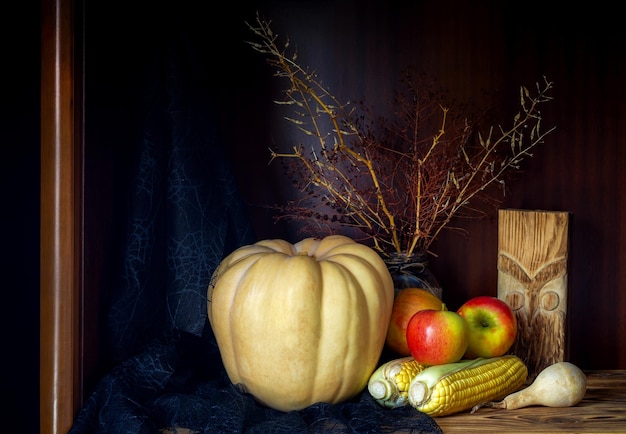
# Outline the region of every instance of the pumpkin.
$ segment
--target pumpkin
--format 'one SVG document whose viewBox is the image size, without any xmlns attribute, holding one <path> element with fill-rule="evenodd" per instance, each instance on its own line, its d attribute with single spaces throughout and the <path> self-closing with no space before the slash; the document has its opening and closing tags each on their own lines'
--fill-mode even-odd
<svg viewBox="0 0 626 434">
<path fill-rule="evenodd" d="M 295 244 L 279 239 L 265 240 L 239 248 L 223 259 L 213 274 L 208 290 L 208 317 L 218 345 L 223 363 L 230 380 L 266 406 L 283 411 L 299 410 L 317 402 L 337 403 L 355 396 L 367 386 L 368 379 L 376 367 L 384 345 L 393 304 L 394 292 L 392 279 L 384 262 L 372 248 L 341 235 L 332 235 L 321 239 L 307 238 Z"/>
</svg>

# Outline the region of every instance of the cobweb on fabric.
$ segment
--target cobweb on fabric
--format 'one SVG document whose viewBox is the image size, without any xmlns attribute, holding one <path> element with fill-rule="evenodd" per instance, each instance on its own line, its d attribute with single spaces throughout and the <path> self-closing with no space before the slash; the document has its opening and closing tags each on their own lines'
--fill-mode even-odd
<svg viewBox="0 0 626 434">
<path fill-rule="evenodd" d="M 235 433 L 258 434 L 331 433 L 341 434 L 346 433 L 406 433 L 441 434 L 441 430 L 433 419 L 409 406 L 395 409 L 384 408 L 376 403 L 366 390 L 351 400 L 337 404 L 317 403 L 299 411 L 282 412 L 261 405 L 250 395 L 243 392 L 229 381 L 224 369 L 210 327 L 206 326 L 203 338 L 184 333 L 172 336 L 169 340 L 149 345 L 143 353 L 124 362 L 102 380 L 79 414 L 69 434 L 104 433 L 200 433 L 204 434 Z"/>
<path fill-rule="evenodd" d="M 236 248 L 256 241 L 250 221 L 246 218 L 244 203 L 241 197 L 216 124 L 207 120 L 215 119 L 207 102 L 180 69 L 187 63 L 170 59 L 166 66 L 171 71 L 164 82 L 157 80 L 151 85 L 156 89 L 148 93 L 159 95 L 150 105 L 138 148 L 137 170 L 129 193 L 129 211 L 125 246 L 122 250 L 122 271 L 117 285 L 110 290 L 111 302 L 107 315 L 108 340 L 115 360 L 120 361 L 135 354 L 140 347 L 171 328 L 200 335 L 207 317 L 206 293 L 212 272 L 226 255 Z M 180 56 L 180 51 L 172 50 L 171 57 Z"/>
<path fill-rule="evenodd" d="M 210 277 L 210 272 L 216 268 L 224 254 L 229 223 L 229 217 L 226 212 L 228 205 L 220 190 L 221 186 L 219 182 L 215 183 L 217 187 L 202 186 L 203 168 L 197 166 L 197 153 L 184 147 L 174 146 L 170 160 L 168 189 L 167 266 L 169 273 L 166 304 L 168 321 L 175 327 L 198 335 L 202 333 L 202 324 L 200 320 L 206 316 L 206 291 Z"/>
</svg>

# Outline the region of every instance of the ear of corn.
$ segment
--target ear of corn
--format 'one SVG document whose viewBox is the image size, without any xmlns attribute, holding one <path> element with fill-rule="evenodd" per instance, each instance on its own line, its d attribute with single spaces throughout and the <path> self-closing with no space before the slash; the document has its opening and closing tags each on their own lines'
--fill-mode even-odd
<svg viewBox="0 0 626 434">
<path fill-rule="evenodd" d="M 471 409 L 476 405 L 489 401 L 497 400 L 519 389 L 525 383 L 528 373 L 527 368 L 518 357 L 511 355 L 492 358 L 480 358 L 448 364 L 429 367 L 413 378 L 409 387 L 408 398 L 410 405 L 420 411 L 433 416 L 443 416 Z"/>
<path fill-rule="evenodd" d="M 368 383 L 368 390 L 372 397 L 381 405 L 388 408 L 394 408 L 408 405 L 408 392 L 411 381 L 417 374 L 426 368 L 410 356 L 389 361 L 381 365 L 371 376 Z"/>
</svg>

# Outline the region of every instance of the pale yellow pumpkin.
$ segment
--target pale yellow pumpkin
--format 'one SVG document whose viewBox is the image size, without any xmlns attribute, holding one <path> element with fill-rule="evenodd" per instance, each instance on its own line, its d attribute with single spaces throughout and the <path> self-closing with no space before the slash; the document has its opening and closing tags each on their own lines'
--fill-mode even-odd
<svg viewBox="0 0 626 434">
<path fill-rule="evenodd" d="M 241 386 L 263 404 L 282 411 L 299 410 L 317 402 L 337 403 L 351 398 L 364 389 L 377 364 L 384 345 L 394 299 L 393 281 L 384 263 L 374 250 L 345 236 L 333 235 L 321 239 L 307 238 L 295 244 L 282 240 L 266 240 L 237 249 L 222 261 L 212 277 L 208 292 L 208 315 L 227 374 L 233 383 Z"/>
</svg>

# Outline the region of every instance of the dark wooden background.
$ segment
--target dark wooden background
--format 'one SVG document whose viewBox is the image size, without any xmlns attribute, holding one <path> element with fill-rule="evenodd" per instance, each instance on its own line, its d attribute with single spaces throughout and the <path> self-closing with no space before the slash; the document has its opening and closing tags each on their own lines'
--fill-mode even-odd
<svg viewBox="0 0 626 434">
<path fill-rule="evenodd" d="M 294 227 L 274 224 L 264 205 L 280 202 L 290 194 L 280 164 L 268 165 L 270 145 L 290 147 L 302 138 L 287 126 L 272 102 L 280 90 L 263 58 L 243 42 L 251 36 L 243 21 L 253 20 L 257 9 L 272 23 L 276 32 L 289 38 L 299 49 L 301 63 L 311 66 L 340 99 L 360 99 L 384 106 L 397 85 L 401 69 L 410 65 L 432 76 L 457 99 L 497 106 L 512 117 L 519 104 L 519 85 L 532 87 L 545 76 L 554 83 L 553 100 L 542 113 L 545 128 L 558 127 L 527 163 L 500 207 L 565 211 L 571 212 L 568 331 L 568 359 L 584 369 L 626 369 L 626 271 L 620 266 L 626 259 L 626 229 L 622 220 L 626 213 L 626 146 L 625 139 L 626 112 L 623 106 L 626 39 L 616 6 L 600 1 L 581 9 L 557 7 L 549 2 L 452 1 L 344 1 L 264 1 L 229 4 L 217 14 L 183 2 L 189 35 L 206 41 L 206 61 L 213 71 L 209 77 L 220 105 L 220 121 L 229 132 L 225 141 L 259 238 L 281 237 L 297 242 Z M 168 8 L 151 7 L 137 13 L 90 2 L 86 7 L 86 36 L 85 253 L 85 303 L 87 312 L 96 312 L 110 265 L 113 237 L 123 221 L 120 200 L 128 182 L 129 162 L 124 159 L 128 144 L 136 140 L 134 103 L 141 85 L 145 44 L 159 44 L 167 26 Z M 444 300 L 452 310 L 474 295 L 496 295 L 497 213 L 465 225 L 468 234 L 444 233 L 434 245 L 431 266 L 444 288 Z M 94 375 L 92 364 L 99 359 L 97 341 L 86 340 L 86 376 Z M 84 323 L 87 335 L 98 336 L 97 313 Z M 95 378 L 85 381 L 87 390 Z"/>
<path fill-rule="evenodd" d="M 543 113 L 545 126 L 557 126 L 503 201 L 501 207 L 566 211 L 571 213 L 569 292 L 569 359 L 584 369 L 626 369 L 626 272 L 621 265 L 626 261 L 626 189 L 625 96 L 626 35 L 618 6 L 605 0 L 579 5 L 531 0 L 523 2 L 453 0 L 447 1 L 286 1 L 263 0 L 225 3 L 219 10 L 207 10 L 203 1 L 160 5 L 143 2 L 89 2 L 85 7 L 85 73 L 85 176 L 84 341 L 81 384 L 87 394 L 98 377 L 98 299 L 107 289 L 104 283 L 114 261 L 112 242 L 124 219 L 120 202 L 129 180 L 128 150 L 137 139 L 136 99 L 141 91 L 147 46 L 162 43 L 173 8 L 186 10 L 187 30 L 206 43 L 206 62 L 212 66 L 211 82 L 221 106 L 221 123 L 230 131 L 226 144 L 260 238 L 283 237 L 296 241 L 292 228 L 275 224 L 258 205 L 284 200 L 287 181 L 278 165 L 267 166 L 269 145 L 289 146 L 301 140 L 285 127 L 272 102 L 279 90 L 262 58 L 242 42 L 250 37 L 243 20 L 252 20 L 257 9 L 272 22 L 277 33 L 289 36 L 299 49 L 301 61 L 312 66 L 340 99 L 364 98 L 384 103 L 397 83 L 399 70 L 410 64 L 435 77 L 457 98 L 494 104 L 506 110 L 516 108 L 518 87 L 540 81 L 544 75 L 555 83 L 554 100 Z M 4 38 L 10 76 L 4 132 L 9 152 L 2 172 L 9 212 L 2 213 L 9 233 L 8 298 L 7 343 L 19 357 L 10 357 L 9 410 L 18 426 L 36 429 L 37 421 L 32 415 L 37 395 L 38 261 L 38 177 L 39 153 L 39 15 L 33 6 L 13 7 L 6 14 L 22 24 L 8 27 Z M 443 285 L 445 302 L 454 309 L 471 296 L 496 293 L 497 224 L 496 214 L 466 226 L 468 236 L 445 232 L 432 248 L 438 255 L 430 264 Z M 54 343 L 42 342 L 42 348 L 54 348 Z"/>
<path fill-rule="evenodd" d="M 437 78 L 441 85 L 459 99 L 496 106 L 512 116 L 517 107 L 519 85 L 530 87 L 545 77 L 554 82 L 553 101 L 542 110 L 544 130 L 553 125 L 557 128 L 527 163 L 502 202 L 500 207 L 565 211 L 571 213 L 568 318 L 568 358 L 585 369 L 626 369 L 626 273 L 621 265 L 626 262 L 626 171 L 626 123 L 625 98 L 626 35 L 615 8 L 604 2 L 577 9 L 540 1 L 516 2 L 454 0 L 447 2 L 422 1 L 406 2 L 278 2 L 259 9 L 281 36 L 289 36 L 300 52 L 299 63 L 313 67 L 336 95 L 346 100 L 365 96 L 370 103 L 380 101 L 383 106 L 398 83 L 399 71 L 409 64 Z M 236 121 L 251 127 L 240 129 L 236 140 L 236 164 L 244 194 L 253 202 L 270 202 L 283 199 L 285 178 L 279 165 L 265 166 L 258 162 L 268 161 L 268 145 L 292 146 L 303 139 L 297 132 L 285 128 L 275 109 L 262 98 L 276 97 L 273 81 L 264 87 L 243 89 Z M 454 309 L 471 296 L 496 293 L 497 215 L 494 211 L 487 219 L 464 223 L 468 236 L 446 231 L 432 247 L 437 256 L 430 263 L 444 288 L 444 300 Z M 261 237 L 296 236 L 272 224 L 263 212 L 254 210 Z M 257 65 L 257 53 L 248 54 L 242 54 L 258 74 L 272 75 L 270 68 Z M 247 12 L 246 19 L 253 20 L 253 11 Z"/>
</svg>

